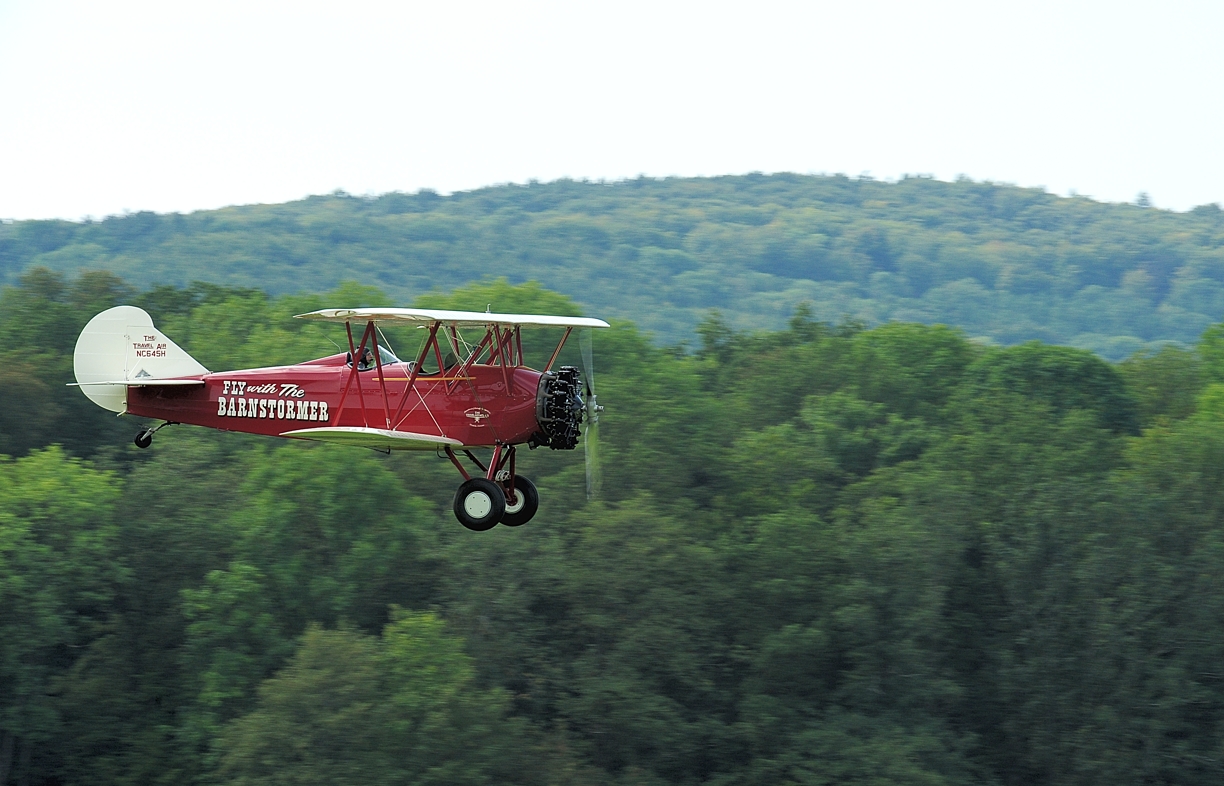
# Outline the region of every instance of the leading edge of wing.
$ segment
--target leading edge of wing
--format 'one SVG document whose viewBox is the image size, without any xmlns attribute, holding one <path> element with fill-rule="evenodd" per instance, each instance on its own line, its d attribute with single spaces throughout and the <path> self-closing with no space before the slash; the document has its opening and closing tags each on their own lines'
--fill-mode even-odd
<svg viewBox="0 0 1224 786">
<path fill-rule="evenodd" d="M 294 316 L 300 319 L 339 322 L 412 322 L 425 323 L 440 322 L 462 326 L 480 326 L 492 324 L 550 327 L 605 328 L 610 326 L 603 320 L 585 317 L 511 314 L 430 309 L 388 308 L 356 308 L 352 309 L 325 309 Z"/>
<path fill-rule="evenodd" d="M 281 433 L 282 437 L 306 439 L 385 450 L 433 450 L 446 446 L 459 447 L 463 444 L 457 440 L 441 436 L 374 428 L 333 426 L 293 430 Z"/>
</svg>

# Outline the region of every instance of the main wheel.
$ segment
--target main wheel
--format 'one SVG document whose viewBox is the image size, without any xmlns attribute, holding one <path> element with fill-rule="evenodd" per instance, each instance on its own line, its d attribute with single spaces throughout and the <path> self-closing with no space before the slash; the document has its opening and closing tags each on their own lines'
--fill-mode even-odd
<svg viewBox="0 0 1224 786">
<path fill-rule="evenodd" d="M 537 511 L 539 504 L 539 497 L 537 489 L 527 477 L 517 476 L 514 480 L 514 487 L 515 497 L 513 501 L 507 500 L 504 513 L 501 519 L 501 523 L 507 526 L 516 527 L 526 523 L 531 520 Z"/>
<path fill-rule="evenodd" d="M 504 493 L 499 485 L 484 478 L 472 478 L 462 483 L 454 498 L 453 509 L 456 517 L 463 526 L 474 531 L 486 531 L 495 526 L 504 515 L 506 506 Z"/>
<path fill-rule="evenodd" d="M 146 449 L 151 445 L 153 434 L 147 430 L 142 430 L 134 437 L 134 444 L 141 449 Z"/>
</svg>

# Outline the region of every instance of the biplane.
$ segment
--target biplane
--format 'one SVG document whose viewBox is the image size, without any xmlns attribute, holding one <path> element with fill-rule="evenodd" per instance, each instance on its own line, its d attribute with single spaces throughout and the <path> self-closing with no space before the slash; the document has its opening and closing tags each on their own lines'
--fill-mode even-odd
<svg viewBox="0 0 1224 786">
<path fill-rule="evenodd" d="M 522 445 L 572 451 L 582 441 L 587 454 L 588 494 L 594 481 L 595 429 L 599 415 L 591 374 L 589 328 L 609 327 L 605 321 L 589 318 L 398 308 L 326 309 L 296 316 L 301 319 L 345 324 L 349 350 L 295 364 L 212 373 L 157 329 L 145 310 L 119 305 L 93 316 L 78 338 L 74 355 L 75 383 L 90 400 L 109 410 L 163 421 L 139 431 L 135 445 L 145 449 L 160 429 L 171 424 L 190 424 L 223 430 L 358 446 L 386 452 L 398 450 L 434 451 L 450 460 L 463 477 L 452 504 L 457 519 L 470 530 L 485 531 L 500 523 L 512 527 L 524 524 L 535 515 L 540 499 L 532 481 L 516 472 L 516 450 Z M 536 328 L 563 330 L 542 371 L 524 365 L 522 331 Z M 392 353 L 379 325 L 415 326 L 425 333 L 414 359 L 403 361 Z M 586 376 L 575 366 L 553 367 L 573 330 L 582 329 Z M 492 450 L 483 462 L 473 451 Z M 466 469 L 458 454 L 467 458 L 473 470 Z M 356 340 L 354 325 L 363 330 Z"/>
</svg>

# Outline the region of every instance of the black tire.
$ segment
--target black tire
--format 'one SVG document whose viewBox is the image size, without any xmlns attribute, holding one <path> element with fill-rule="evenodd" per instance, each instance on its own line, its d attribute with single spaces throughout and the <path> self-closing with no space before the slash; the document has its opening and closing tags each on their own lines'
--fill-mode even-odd
<svg viewBox="0 0 1224 786">
<path fill-rule="evenodd" d="M 533 518 L 538 509 L 539 503 L 539 497 L 537 489 L 527 477 L 517 476 L 514 482 L 515 499 L 513 503 L 506 501 L 505 511 L 501 518 L 501 523 L 506 526 L 515 527 L 523 525 Z"/>
<path fill-rule="evenodd" d="M 505 496 L 501 486 L 484 478 L 472 478 L 461 484 L 454 497 L 453 508 L 456 517 L 462 525 L 470 530 L 481 532 L 491 529 L 500 521 L 505 512 Z"/>
<path fill-rule="evenodd" d="M 134 437 L 134 443 L 138 448 L 145 449 L 149 447 L 152 443 L 153 435 L 147 431 L 143 430 Z"/>
</svg>

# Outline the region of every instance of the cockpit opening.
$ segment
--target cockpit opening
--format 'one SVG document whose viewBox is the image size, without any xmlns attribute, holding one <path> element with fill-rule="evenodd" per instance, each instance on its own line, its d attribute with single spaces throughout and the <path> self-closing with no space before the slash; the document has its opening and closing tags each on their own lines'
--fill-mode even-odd
<svg viewBox="0 0 1224 786">
<path fill-rule="evenodd" d="M 370 347 L 366 347 L 363 351 L 362 356 L 357 365 L 358 371 L 365 371 L 375 369 L 377 364 L 375 362 L 373 351 Z M 401 363 L 400 359 L 383 346 L 378 347 L 381 364 L 384 366 Z M 352 366 L 352 353 L 346 353 L 346 364 Z"/>
</svg>

